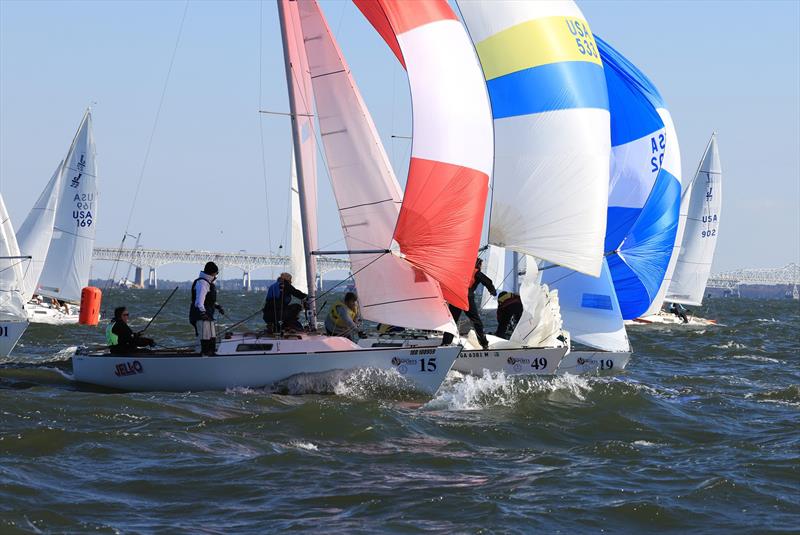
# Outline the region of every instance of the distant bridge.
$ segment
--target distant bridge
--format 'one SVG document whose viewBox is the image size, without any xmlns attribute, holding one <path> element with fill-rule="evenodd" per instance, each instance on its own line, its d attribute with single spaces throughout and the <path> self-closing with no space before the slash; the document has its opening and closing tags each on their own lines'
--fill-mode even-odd
<svg viewBox="0 0 800 535">
<path fill-rule="evenodd" d="M 148 287 L 157 287 L 157 268 L 169 264 L 193 264 L 203 266 L 207 261 L 212 261 L 219 265 L 221 270 L 225 267 L 236 267 L 243 271 L 243 287 L 249 290 L 251 286 L 251 273 L 257 269 L 268 268 L 288 269 L 291 264 L 290 257 L 283 255 L 272 255 L 252 254 L 244 252 L 230 253 L 190 250 L 191 251 L 147 249 L 141 248 L 127 249 L 96 247 L 93 252 L 93 260 L 126 262 L 136 267 L 136 274 L 134 283 L 140 286 L 144 286 L 143 268 L 149 267 Z M 325 273 L 338 270 L 350 271 L 350 264 L 348 260 L 324 256 L 317 256 L 318 273 L 320 277 Z"/>
<path fill-rule="evenodd" d="M 712 275 L 709 279 L 707 286 L 711 288 L 716 288 L 734 291 L 738 294 L 738 289 L 740 285 L 782 285 L 795 286 L 800 285 L 800 265 L 792 263 L 782 268 L 751 268 L 735 270 Z"/>
</svg>

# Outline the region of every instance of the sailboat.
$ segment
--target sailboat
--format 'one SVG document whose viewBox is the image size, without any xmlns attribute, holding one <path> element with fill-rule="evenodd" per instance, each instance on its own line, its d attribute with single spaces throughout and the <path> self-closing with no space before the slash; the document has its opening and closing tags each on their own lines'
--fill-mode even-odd
<svg viewBox="0 0 800 535">
<path fill-rule="evenodd" d="M 23 299 L 24 275 L 23 265 L 30 258 L 21 255 L 6 207 L 0 195 L 0 357 L 8 356 L 28 326 L 28 321 Z"/>
<path fill-rule="evenodd" d="M 26 297 L 35 297 L 26 306 L 31 322 L 53 324 L 74 324 L 78 322 L 81 290 L 88 285 L 97 221 L 98 190 L 97 181 L 96 152 L 92 130 L 91 110 L 87 108 L 67 154 L 50 180 L 20 229 L 19 240 L 23 251 L 32 256 L 33 261 L 25 287 Z"/>
<path fill-rule="evenodd" d="M 559 268 L 543 270 L 543 280 L 559 290 L 564 322 L 572 340 L 593 349 L 589 351 L 573 351 L 561 364 L 560 371 L 574 373 L 593 371 L 621 370 L 627 363 L 632 352 L 623 321 L 636 317 L 647 309 L 656 295 L 667 269 L 677 230 L 680 183 L 662 163 L 670 144 L 663 119 L 657 110 L 665 107 L 661 95 L 649 79 L 629 61 L 599 37 L 595 38 L 603 62 L 611 114 L 612 165 L 609 180 L 609 195 L 603 269 L 598 279 Z"/>
<path fill-rule="evenodd" d="M 695 175 L 683 193 L 681 203 L 686 213 L 686 225 L 675 269 L 665 298 L 665 302 L 694 306 L 700 306 L 704 297 L 718 237 L 722 198 L 722 173 L 716 137 L 716 133 L 713 133 L 706 147 Z M 637 319 L 639 324 L 684 324 L 683 319 L 668 311 L 661 310 L 657 313 Z M 687 315 L 689 321 L 687 325 L 714 325 L 716 321 Z"/>
<path fill-rule="evenodd" d="M 369 174 L 388 162 L 380 146 L 369 143 L 353 148 L 348 138 L 364 136 L 374 127 L 367 115 L 353 113 L 353 106 L 364 107 L 316 0 L 278 0 L 289 93 L 307 286 L 310 300 L 315 293 L 316 213 L 314 102 L 319 110 L 319 127 L 332 171 L 349 163 L 355 182 L 346 183 L 350 188 L 337 188 L 338 178 L 331 176 L 347 244 L 363 238 L 371 248 L 378 233 L 390 229 L 382 250 L 349 250 L 363 310 L 377 318 L 397 318 L 405 322 L 449 330 L 455 327 L 442 300 L 446 291 L 449 300 L 466 299 L 468 276 L 479 239 L 469 225 L 453 228 L 448 217 L 457 199 L 438 206 L 434 188 L 447 188 L 459 183 L 467 189 L 489 178 L 451 160 L 441 160 L 428 142 L 437 140 L 425 127 L 458 138 L 469 135 L 476 127 L 464 123 L 448 124 L 437 110 L 425 110 L 429 122 L 415 120 L 414 144 L 425 151 L 426 159 L 414 163 L 401 206 L 399 191 L 389 191 L 392 183 Z M 126 390 L 195 390 L 265 386 L 298 374 L 369 368 L 399 373 L 421 391 L 435 393 L 461 350 L 461 346 L 363 348 L 346 338 L 305 333 L 288 335 L 258 334 L 228 334 L 219 344 L 216 357 L 200 357 L 190 351 L 123 355 L 83 353 L 72 358 L 75 380 Z M 418 103 L 426 93 L 440 99 L 447 86 L 435 72 L 427 72 L 426 85 L 411 88 Z M 435 20 L 409 16 L 415 5 L 386 0 L 381 7 L 407 21 L 413 19 L 421 25 L 433 25 Z M 416 53 L 404 56 L 409 70 L 425 59 L 420 54 L 433 43 L 429 34 Z M 466 221 L 479 220 L 484 205 L 475 202 L 458 216 Z M 377 192 L 394 194 L 374 202 L 349 204 L 354 200 L 345 194 L 371 196 Z M 433 16 L 449 8 L 443 0 L 428 2 Z M 463 250 L 451 256 L 440 255 L 449 243 L 459 243 Z M 387 295 L 398 289 L 409 291 L 396 302 L 387 301 Z M 357 265 L 363 253 L 373 264 Z M 397 277 L 388 284 L 376 284 L 388 276 Z M 358 151 L 370 152 L 374 158 L 361 158 Z M 331 151 L 341 137 L 340 152 Z M 383 262 L 385 271 L 370 268 Z M 344 68 L 325 70 L 332 63 Z M 396 228 L 392 229 L 392 210 L 396 219 Z M 444 269 L 452 261 L 453 270 Z"/>
</svg>

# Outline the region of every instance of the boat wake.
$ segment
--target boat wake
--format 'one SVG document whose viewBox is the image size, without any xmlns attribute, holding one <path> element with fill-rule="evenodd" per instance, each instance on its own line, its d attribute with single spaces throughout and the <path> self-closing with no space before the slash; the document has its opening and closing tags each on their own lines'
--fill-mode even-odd
<svg viewBox="0 0 800 535">
<path fill-rule="evenodd" d="M 375 399 L 390 400 L 399 400 L 418 399 L 421 393 L 414 388 L 413 384 L 396 371 L 380 370 L 372 368 L 348 370 L 336 370 L 320 373 L 297 374 L 277 383 L 270 388 L 271 393 L 292 395 L 309 394 L 334 394 L 339 396 L 361 400 Z"/>
<path fill-rule="evenodd" d="M 485 370 L 483 376 L 464 375 L 457 372 L 451 372 L 436 398 L 425 404 L 423 408 L 433 410 L 476 410 L 492 406 L 514 407 L 531 397 L 546 396 L 549 400 L 569 403 L 586 401 L 586 395 L 593 389 L 589 377 L 568 374 L 550 377 L 530 376 L 508 376 L 503 372 L 492 373 Z"/>
</svg>

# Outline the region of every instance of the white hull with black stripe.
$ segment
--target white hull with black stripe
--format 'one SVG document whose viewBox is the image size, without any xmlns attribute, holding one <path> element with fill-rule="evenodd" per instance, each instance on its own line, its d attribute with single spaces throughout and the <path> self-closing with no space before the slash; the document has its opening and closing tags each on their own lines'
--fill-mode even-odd
<svg viewBox="0 0 800 535">
<path fill-rule="evenodd" d="M 27 321 L 14 319 L 16 320 L 0 320 L 0 357 L 4 357 L 8 356 L 24 333 L 28 325 Z"/>
<path fill-rule="evenodd" d="M 280 338 L 251 334 L 232 336 L 221 341 L 217 350 L 218 355 L 204 357 L 190 351 L 133 352 L 129 354 L 92 354 L 78 352 L 73 358 L 73 374 L 76 381 L 127 391 L 191 391 L 224 390 L 237 387 L 258 388 L 267 387 L 299 375 L 365 369 L 371 369 L 395 372 L 409 382 L 413 388 L 431 395 L 437 391 L 461 350 L 461 346 L 447 346 L 427 348 L 387 348 L 365 349 L 344 338 L 312 335 L 299 335 Z"/>
<path fill-rule="evenodd" d="M 453 370 L 480 376 L 486 371 L 493 372 L 503 372 L 507 375 L 555 375 L 561 361 L 568 352 L 568 347 L 543 348 L 525 347 L 513 347 L 512 342 L 490 335 L 486 335 L 490 343 L 488 349 L 464 349 L 454 363 Z M 398 335 L 394 337 L 386 336 L 360 339 L 358 343 L 363 347 L 371 348 L 386 347 L 437 347 L 441 342 L 441 336 L 402 336 Z M 462 343 L 469 345 L 468 340 L 462 339 Z"/>
<path fill-rule="evenodd" d="M 624 370 L 631 357 L 631 352 L 589 351 L 577 351 L 573 350 L 563 358 L 556 373 L 561 374 L 584 374 L 603 373 L 607 372 L 612 373 Z"/>
</svg>

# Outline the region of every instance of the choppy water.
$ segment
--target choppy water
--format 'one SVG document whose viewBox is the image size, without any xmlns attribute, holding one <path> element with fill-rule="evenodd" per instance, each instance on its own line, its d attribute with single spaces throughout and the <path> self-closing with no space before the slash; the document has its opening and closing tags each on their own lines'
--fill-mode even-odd
<svg viewBox="0 0 800 535">
<path fill-rule="evenodd" d="M 698 532 L 799 532 L 800 516 L 800 307 L 792 301 L 713 300 L 702 311 L 727 326 L 693 330 L 645 327 L 630 330 L 635 354 L 626 372 L 618 376 L 535 379 L 450 377 L 441 395 L 422 405 L 390 386 L 376 387 L 355 376 L 333 385 L 338 395 L 286 396 L 265 391 L 237 390 L 220 393 L 154 394 L 105 393 L 76 388 L 68 379 L 70 346 L 103 340 L 99 328 L 31 326 L 12 357 L 0 366 L 0 532 L 77 532 L 262 533 L 287 529 L 334 533 L 385 532 Z M 179 293 L 150 330 L 165 345 L 191 341 L 191 329 L 185 322 L 187 295 Z M 127 303 L 138 326 L 153 314 L 168 292 L 115 291 L 105 297 L 110 304 Z M 261 296 L 227 294 L 221 296 L 231 318 L 240 319 L 258 308 Z"/>
</svg>

